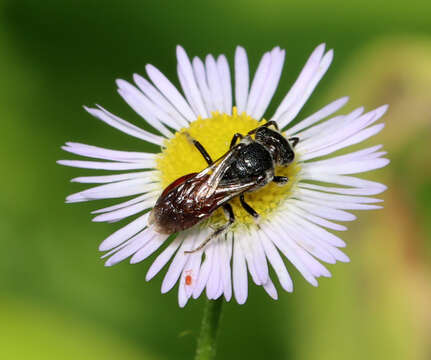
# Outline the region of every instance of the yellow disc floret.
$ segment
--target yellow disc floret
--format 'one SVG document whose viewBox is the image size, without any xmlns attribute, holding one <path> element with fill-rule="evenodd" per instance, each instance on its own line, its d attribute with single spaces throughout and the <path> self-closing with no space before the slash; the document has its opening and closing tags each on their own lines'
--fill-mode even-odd
<svg viewBox="0 0 431 360">
<path fill-rule="evenodd" d="M 232 115 L 222 114 L 214 111 L 211 118 L 204 119 L 200 118 L 193 122 L 189 126 L 176 133 L 174 137 L 166 141 L 163 149 L 157 160 L 157 167 L 161 173 L 161 181 L 164 188 L 180 177 L 186 174 L 200 172 L 208 166 L 201 154 L 185 135 L 186 132 L 203 145 L 213 160 L 218 159 L 228 151 L 231 140 L 235 133 L 246 134 L 251 130 L 265 124 L 266 120 L 258 121 L 245 113 L 238 114 L 235 107 Z M 270 183 L 255 192 L 245 193 L 245 198 L 248 204 L 257 211 L 262 218 L 266 218 L 291 194 L 291 190 L 296 181 L 296 176 L 300 169 L 298 164 L 294 162 L 287 167 L 278 167 L 274 170 L 277 176 L 288 176 L 289 182 L 282 186 Z M 235 198 L 229 202 L 232 206 L 235 216 L 235 226 L 255 224 L 254 218 L 242 208 L 239 199 Z M 223 212 L 219 208 L 205 224 L 211 225 L 226 223 L 226 218 Z"/>
</svg>

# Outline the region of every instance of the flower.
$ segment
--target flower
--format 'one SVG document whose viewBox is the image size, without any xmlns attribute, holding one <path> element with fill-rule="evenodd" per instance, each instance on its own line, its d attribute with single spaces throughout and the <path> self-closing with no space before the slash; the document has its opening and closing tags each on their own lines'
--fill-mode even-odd
<svg viewBox="0 0 431 360">
<path fill-rule="evenodd" d="M 211 55 L 206 56 L 205 62 L 196 57 L 191 61 L 182 47 L 177 46 L 178 76 L 184 96 L 155 66 L 147 65 L 146 72 L 151 82 L 137 74 L 133 76 L 136 86 L 122 80 L 117 81 L 119 94 L 155 131 L 146 131 L 112 114 L 100 106 L 85 109 L 93 116 L 125 133 L 160 147 L 160 153 L 121 151 L 69 142 L 62 148 L 70 153 L 103 161 L 62 160 L 57 163 L 74 167 L 125 172 L 120 174 L 74 178 L 73 182 L 101 184 L 67 197 L 67 202 L 78 202 L 99 199 L 133 197 L 127 201 L 95 211 L 94 221 L 116 222 L 138 214 L 137 218 L 115 232 L 103 241 L 99 248 L 107 258 L 106 265 L 110 266 L 130 257 L 130 263 L 139 263 L 164 246 L 147 272 L 146 281 L 150 280 L 166 265 L 170 263 L 162 284 L 162 293 L 166 293 L 178 283 L 179 305 L 184 306 L 190 297 L 198 298 L 205 289 L 208 299 L 216 299 L 223 295 L 228 302 L 233 294 L 239 304 L 244 304 L 248 295 L 248 271 L 255 284 L 261 285 L 272 298 L 276 299 L 278 295 L 269 273 L 270 264 L 284 290 L 292 292 L 293 285 L 281 254 L 289 260 L 310 284 L 317 286 L 317 277 L 329 277 L 330 273 L 318 260 L 328 263 L 348 262 L 349 258 L 338 248 L 346 246 L 344 241 L 328 230 L 343 231 L 348 228 L 336 222 L 351 221 L 356 217 L 347 210 L 367 210 L 380 208 L 376 203 L 382 200 L 369 197 L 383 192 L 386 188 L 383 184 L 358 178 L 350 175 L 383 167 L 388 164 L 380 145 L 340 155 L 339 150 L 360 143 L 381 131 L 385 124 L 374 124 L 388 110 L 386 105 L 366 113 L 362 107 L 344 115 L 332 116 L 348 101 L 347 97 L 336 100 L 310 116 L 289 127 L 327 70 L 333 58 L 333 50 L 326 51 L 323 43 L 313 51 L 296 81 L 270 119 L 276 121 L 286 137 L 298 136 L 299 142 L 295 148 L 295 161 L 286 168 L 276 168 L 276 174 L 289 177 L 289 181 L 284 187 L 272 183 L 257 191 L 246 195 L 246 201 L 261 215 L 258 224 L 240 205 L 237 198 L 231 201 L 236 218 L 234 226 L 226 233 L 210 241 L 203 249 L 190 253 L 186 252 L 197 248 L 212 233 L 215 226 L 227 221 L 219 209 L 207 220 L 179 233 L 175 239 L 155 231 L 148 223 L 149 213 L 165 187 L 183 175 L 203 170 L 207 166 L 202 156 L 184 135 L 185 131 L 204 146 L 214 160 L 227 152 L 233 134 L 238 132 L 244 134 L 262 124 L 264 114 L 278 85 L 286 52 L 277 47 L 263 55 L 250 86 L 248 60 L 244 48 L 238 47 L 235 54 L 234 90 L 232 89 L 229 66 L 225 56 L 221 55 L 216 59 Z M 235 97 L 235 107 L 232 106 L 232 91 Z"/>
</svg>

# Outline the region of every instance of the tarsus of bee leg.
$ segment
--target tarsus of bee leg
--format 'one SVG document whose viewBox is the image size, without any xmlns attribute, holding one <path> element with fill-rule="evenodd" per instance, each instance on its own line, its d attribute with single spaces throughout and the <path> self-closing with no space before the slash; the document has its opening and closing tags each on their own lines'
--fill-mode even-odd
<svg viewBox="0 0 431 360">
<path fill-rule="evenodd" d="M 234 223 L 235 219 L 235 218 L 232 207 L 230 204 L 224 204 L 223 207 L 225 213 L 228 218 L 228 222 L 224 225 L 217 229 L 199 246 L 196 249 L 184 252 L 185 254 L 189 254 L 194 253 L 200 250 L 206 246 L 212 239 L 227 231 L 228 228 Z"/>
<path fill-rule="evenodd" d="M 191 254 L 196 252 L 202 249 L 213 239 L 223 233 L 227 231 L 227 230 L 231 224 L 232 223 L 227 223 L 227 224 L 219 228 L 212 234 L 200 245 L 196 248 L 192 250 L 186 251 L 183 252 L 186 254 Z"/>
</svg>

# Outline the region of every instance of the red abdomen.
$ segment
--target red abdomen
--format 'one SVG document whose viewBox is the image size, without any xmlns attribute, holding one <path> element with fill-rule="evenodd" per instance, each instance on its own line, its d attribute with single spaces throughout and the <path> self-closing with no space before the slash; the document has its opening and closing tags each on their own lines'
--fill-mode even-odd
<svg viewBox="0 0 431 360">
<path fill-rule="evenodd" d="M 208 179 L 208 175 L 197 177 L 198 173 L 192 173 L 181 177 L 170 184 L 163 192 L 157 201 L 149 217 L 149 224 L 153 226 L 155 231 L 165 234 L 170 234 L 187 229 L 208 217 L 218 208 L 216 196 L 205 198 L 198 196 L 200 190 L 205 187 Z"/>
</svg>

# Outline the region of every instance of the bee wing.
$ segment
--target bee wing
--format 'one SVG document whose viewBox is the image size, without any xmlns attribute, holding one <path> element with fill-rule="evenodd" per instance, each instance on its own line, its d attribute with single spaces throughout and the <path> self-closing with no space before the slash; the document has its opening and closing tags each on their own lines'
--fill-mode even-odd
<svg viewBox="0 0 431 360">
<path fill-rule="evenodd" d="M 216 190 L 222 178 L 229 167 L 233 163 L 238 152 L 243 148 L 242 144 L 238 144 L 238 145 L 230 150 L 221 157 L 213 164 L 207 168 L 202 171 L 198 176 L 202 173 L 202 175 L 206 175 L 208 172 L 212 171 L 212 172 L 207 181 L 207 186 L 208 184 L 209 191 L 207 195 L 208 197 L 212 195 Z"/>
<path fill-rule="evenodd" d="M 214 168 L 213 172 L 208 180 L 208 183 L 212 186 L 217 187 L 218 184 L 229 166 L 231 165 L 235 158 L 234 157 L 238 152 L 238 148 L 234 148 L 228 152 L 221 158 L 216 161 L 216 165 Z"/>
<path fill-rule="evenodd" d="M 220 206 L 235 197 L 240 195 L 250 189 L 256 185 L 256 181 L 249 181 L 251 182 L 241 184 L 235 183 L 225 185 L 217 187 L 213 196 L 217 199 L 217 206 Z"/>
</svg>

